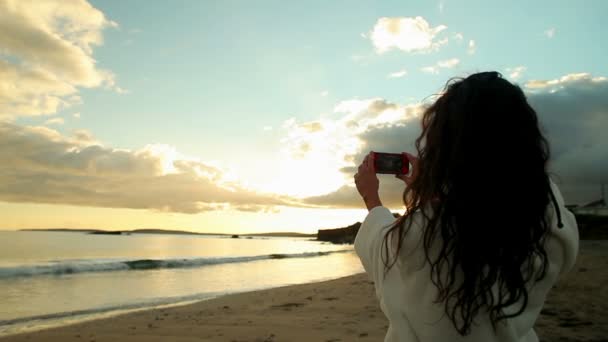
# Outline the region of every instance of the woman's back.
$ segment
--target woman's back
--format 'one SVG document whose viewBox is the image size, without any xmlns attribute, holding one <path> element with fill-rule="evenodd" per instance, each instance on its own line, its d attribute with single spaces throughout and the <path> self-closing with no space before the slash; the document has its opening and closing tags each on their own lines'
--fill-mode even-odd
<svg viewBox="0 0 608 342">
<path fill-rule="evenodd" d="M 361 226 L 355 242 L 355 249 L 375 285 L 377 295 L 382 309 L 390 323 L 385 341 L 538 341 L 533 326 L 543 306 L 547 293 L 555 283 L 559 275 L 569 270 L 574 264 L 578 250 L 578 229 L 573 215 L 565 208 L 563 200 L 557 186 L 551 183 L 562 217 L 563 228 L 559 228 L 553 205 L 546 208 L 551 219 L 551 227 L 545 243 L 549 264 L 544 278 L 537 283 L 529 283 L 529 300 L 524 312 L 517 316 L 497 324 L 495 333 L 487 312 L 482 311 L 476 319 L 469 335 L 461 336 L 453 326 L 452 322 L 445 314 L 443 303 L 434 303 L 437 296 L 437 289 L 430 281 L 431 272 L 422 247 L 424 217 L 414 214 L 412 227 L 407 236 L 396 264 L 384 275 L 384 263 L 382 259 L 382 242 L 388 226 L 396 220 L 387 208 L 381 207 L 374 208 Z M 520 302 L 505 310 L 515 311 L 519 308 Z"/>
<path fill-rule="evenodd" d="M 573 264 L 578 248 L 578 234 L 575 218 L 566 210 L 559 190 L 548 176 L 547 165 L 550 155 L 549 145 L 542 133 L 535 112 L 528 103 L 522 90 L 494 72 L 484 72 L 447 84 L 445 92 L 423 113 L 422 132 L 416 141 L 418 159 L 412 159 L 415 174 L 399 176 L 408 184 L 403 196 L 407 213 L 395 223 L 387 209 L 372 209 L 357 238 L 356 248 L 367 271 L 373 274 L 383 309 L 391 321 L 396 320 L 400 324 L 392 324 L 387 336 L 410 336 L 412 340 L 432 341 L 462 338 L 489 341 L 493 335 L 496 340 L 515 341 L 536 339 L 532 329 L 547 292 L 555 282 L 558 274 Z M 367 157 L 355 177 L 355 183 L 369 209 L 381 205 L 377 192 L 377 179 Z"/>
</svg>

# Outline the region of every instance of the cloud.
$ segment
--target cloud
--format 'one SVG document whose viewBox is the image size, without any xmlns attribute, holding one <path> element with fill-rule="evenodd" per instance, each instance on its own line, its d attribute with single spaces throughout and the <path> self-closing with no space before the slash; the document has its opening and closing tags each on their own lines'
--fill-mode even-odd
<svg viewBox="0 0 608 342">
<path fill-rule="evenodd" d="M 313 169 L 323 168 L 330 164 L 329 170 L 325 169 L 319 176 L 310 176 L 316 182 L 331 178 L 335 188 L 322 195 L 313 195 L 301 200 L 304 204 L 340 208 L 356 208 L 361 206 L 361 201 L 354 188 L 352 177 L 355 163 L 362 153 L 371 149 L 379 151 L 386 150 L 396 150 L 397 142 L 403 142 L 395 136 L 388 140 L 385 133 L 390 132 L 416 132 L 419 128 L 418 118 L 423 108 L 420 104 L 412 105 L 399 105 L 380 98 L 356 99 L 339 102 L 334 109 L 335 119 L 323 118 L 317 121 L 303 122 L 290 121 L 286 128 L 289 132 L 283 143 L 289 158 L 298 158 L 312 163 Z M 382 191 L 393 195 L 385 198 L 394 198 L 394 202 L 386 202 L 395 206 L 399 205 L 399 193 L 399 182 L 383 182 Z M 380 140 L 396 142 L 394 146 L 376 143 Z M 380 136 L 376 132 L 383 132 Z"/>
<path fill-rule="evenodd" d="M 425 66 L 427 67 L 422 67 L 420 70 L 425 73 L 434 74 L 438 74 L 439 72 L 439 68 L 435 66 Z"/>
<path fill-rule="evenodd" d="M 460 64 L 460 60 L 456 58 L 452 58 L 447 60 L 439 61 L 433 66 L 429 66 L 423 67 L 420 70 L 423 72 L 431 74 L 438 74 L 440 70 L 440 69 L 451 68 L 452 68 Z"/>
<path fill-rule="evenodd" d="M 394 49 L 398 49 L 405 52 L 428 52 L 437 49 L 448 42 L 447 38 L 436 40 L 437 34 L 446 29 L 446 25 L 440 25 L 432 28 L 424 18 L 419 17 L 394 17 L 396 18 L 383 17 L 379 19 L 368 36 L 369 36 L 375 48 L 377 53 L 381 54 Z"/>
<path fill-rule="evenodd" d="M 550 28 L 544 31 L 544 35 L 550 39 L 554 37 L 555 35 L 556 29 L 554 28 Z"/>
<path fill-rule="evenodd" d="M 352 175 L 342 172 L 346 168 L 351 167 L 353 163 L 353 156 L 366 146 L 360 136 L 371 127 L 386 125 L 415 115 L 415 109 L 408 106 L 398 106 L 380 98 L 363 99 L 355 99 L 339 102 L 334 109 L 334 113 L 330 116 L 324 116 L 317 120 L 302 122 L 292 119 L 288 121 L 282 126 L 286 133 L 281 142 L 281 158 L 287 166 L 274 168 L 277 173 L 277 178 L 285 178 L 284 183 L 279 183 L 273 191 L 280 192 L 293 187 L 302 179 L 315 180 L 302 183 L 297 192 L 287 193 L 300 199 L 312 196 L 334 192 L 342 186 L 351 182 Z M 322 205 L 309 201 L 303 201 L 307 205 Z"/>
<path fill-rule="evenodd" d="M 523 74 L 526 69 L 526 67 L 524 66 L 518 66 L 516 67 L 510 68 L 506 68 L 506 70 L 510 79 L 515 80 L 519 79 Z"/>
<path fill-rule="evenodd" d="M 441 61 L 440 61 L 436 64 L 441 68 L 452 68 L 460 64 L 460 60 L 456 58 L 452 58 L 447 60 Z"/>
<path fill-rule="evenodd" d="M 525 87 L 528 99 L 537 112 L 543 129 L 551 145 L 552 158 L 549 167 L 552 176 L 559 184 L 567 203 L 583 203 L 598 199 L 599 193 L 599 183 L 608 181 L 608 142 L 605 138 L 605 133 L 608 129 L 608 79 L 604 77 L 594 77 L 589 74 L 569 74 L 554 80 L 534 81 L 527 82 L 533 87 Z M 342 125 L 351 129 L 346 136 L 354 142 L 357 147 L 336 156 L 346 162 L 340 169 L 345 179 L 344 186 L 323 195 L 311 196 L 303 200 L 307 204 L 338 208 L 362 208 L 362 203 L 352 181 L 357 165 L 370 150 L 390 152 L 415 151 L 414 142 L 420 133 L 420 116 L 425 107 L 421 104 L 401 105 L 378 98 L 367 100 L 344 101 L 339 107 L 343 115 L 328 123 L 324 126 Z M 404 189 L 403 183 L 390 176 L 381 175 L 380 193 L 384 204 L 393 208 L 402 208 L 401 196 Z M 387 112 L 401 114 L 387 116 Z"/>
<path fill-rule="evenodd" d="M 93 47 L 103 44 L 102 29 L 109 27 L 116 27 L 117 24 L 105 18 L 104 14 L 84 0 L 72 1 L 0 1 L 0 118 L 49 114 L 79 102 L 78 87 L 88 88 L 102 86 L 110 88 L 115 87 L 114 76 L 111 72 L 98 68 L 93 57 Z"/>
<path fill-rule="evenodd" d="M 80 119 L 81 117 L 81 113 L 79 112 L 77 112 L 72 115 L 72 116 L 77 119 Z"/>
<path fill-rule="evenodd" d="M 128 94 L 131 92 L 127 89 L 125 89 L 118 86 L 113 86 L 113 89 L 116 93 L 121 94 Z"/>
<path fill-rule="evenodd" d="M 467 53 L 473 55 L 471 54 L 475 54 L 476 50 L 476 44 L 474 40 L 469 40 Z"/>
<path fill-rule="evenodd" d="M 576 85 L 579 87 L 597 87 L 604 84 L 608 81 L 608 78 L 604 77 L 594 77 L 588 73 L 575 73 L 565 75 L 557 79 L 549 80 L 530 80 L 524 86 L 530 90 L 545 90 L 550 92 L 554 92 L 558 90 L 563 89 L 568 86 Z"/>
<path fill-rule="evenodd" d="M 56 118 L 52 118 L 45 121 L 45 125 L 63 125 L 65 122 L 63 118 L 57 117 Z"/>
<path fill-rule="evenodd" d="M 100 145 L 102 144 L 95 139 L 90 131 L 82 129 L 78 129 L 73 131 L 73 139 L 75 139 L 76 144 L 81 145 Z"/>
<path fill-rule="evenodd" d="M 319 94 L 323 97 L 327 97 L 329 95 L 329 91 L 325 90 L 326 91 L 323 91 Z"/>
<path fill-rule="evenodd" d="M 462 33 L 455 33 L 453 36 L 455 40 L 460 41 L 461 41 L 465 38 L 464 37 Z"/>
<path fill-rule="evenodd" d="M 150 145 L 138 150 L 115 149 L 98 144 L 88 131 L 75 131 L 73 136 L 69 137 L 47 127 L 24 126 L 3 122 L 0 128 L 0 201 L 67 204 L 103 207 L 147 209 L 172 212 L 191 213 L 230 208 L 238 210 L 274 210 L 281 205 L 299 205 L 284 197 L 257 192 L 248 188 L 226 176 L 226 171 L 191 158 L 185 158 L 168 145 Z"/>
<path fill-rule="evenodd" d="M 391 73 L 386 77 L 390 78 L 401 78 L 406 76 L 407 74 L 407 70 L 404 69 L 399 71 Z"/>
<path fill-rule="evenodd" d="M 339 208 L 362 208 L 362 202 L 360 196 L 357 192 L 352 178 L 356 171 L 356 167 L 369 151 L 392 152 L 415 151 L 415 139 L 420 133 L 420 118 L 425 106 L 420 104 L 399 106 L 400 105 L 392 104 L 405 114 L 398 119 L 392 120 L 388 123 L 372 123 L 355 136 L 361 143 L 361 148 L 353 154 L 344 156 L 344 160 L 349 160 L 353 163 L 341 169 L 347 182 L 336 191 L 320 196 L 309 197 L 304 200 L 307 204 Z M 379 192 L 384 204 L 391 208 L 403 208 L 401 195 L 405 187 L 402 181 L 388 175 L 380 175 L 381 182 Z"/>
<path fill-rule="evenodd" d="M 557 79 L 544 81 L 531 81 L 526 84 L 531 104 L 538 112 L 552 146 L 552 168 L 567 185 L 567 192 L 573 202 L 584 202 L 597 199 L 597 191 L 590 196 L 581 191 L 585 186 L 598 187 L 600 182 L 608 182 L 608 142 L 605 138 L 605 133 L 608 129 L 608 77 L 595 77 L 586 73 L 566 75 Z"/>
</svg>

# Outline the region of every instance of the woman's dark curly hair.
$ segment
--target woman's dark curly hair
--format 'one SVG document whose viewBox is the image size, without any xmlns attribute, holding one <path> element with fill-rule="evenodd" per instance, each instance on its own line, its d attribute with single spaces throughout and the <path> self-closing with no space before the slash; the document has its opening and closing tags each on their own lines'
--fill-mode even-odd
<svg viewBox="0 0 608 342">
<path fill-rule="evenodd" d="M 437 303 L 443 303 L 446 314 L 461 335 L 469 334 L 477 314 L 489 314 L 494 329 L 500 320 L 517 316 L 523 312 L 528 302 L 527 282 L 540 280 L 545 276 L 548 263 L 543 241 L 550 225 L 545 213 L 551 197 L 550 182 L 546 169 L 550 153 L 548 143 L 541 132 L 536 113 L 528 103 L 522 90 L 506 80 L 497 72 L 481 72 L 462 79 L 454 79 L 448 82 L 444 92 L 422 115 L 422 131 L 415 143 L 418 155 L 418 173 L 412 184 L 406 188 L 403 198 L 407 211 L 390 229 L 384 240 L 383 257 L 386 272 L 396 263 L 405 236 L 411 226 L 412 220 L 408 218 L 418 212 L 425 218 L 421 242 L 431 270 L 431 280 L 438 290 Z M 396 253 L 390 261 L 387 238 L 395 234 L 399 236 Z M 503 309 L 521 302 L 518 311 L 505 313 Z"/>
</svg>

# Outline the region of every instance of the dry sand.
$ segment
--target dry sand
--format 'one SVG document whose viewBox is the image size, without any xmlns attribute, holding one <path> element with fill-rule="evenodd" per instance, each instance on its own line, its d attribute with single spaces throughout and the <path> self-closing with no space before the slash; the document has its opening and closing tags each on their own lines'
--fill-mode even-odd
<svg viewBox="0 0 608 342">
<path fill-rule="evenodd" d="M 0 338 L 0 342 L 33 341 L 85 341 L 89 342 L 158 341 L 246 341 L 254 342 L 287 341 L 382 341 L 387 327 L 387 322 L 376 301 L 372 284 L 364 273 L 331 281 L 232 295 L 184 306 L 145 311 L 48 330 Z M 608 253 L 605 242 L 590 242 L 583 246 L 577 264 L 570 274 L 563 278 L 549 296 L 546 306 L 537 324 L 537 331 L 542 341 L 608 341 Z"/>
</svg>

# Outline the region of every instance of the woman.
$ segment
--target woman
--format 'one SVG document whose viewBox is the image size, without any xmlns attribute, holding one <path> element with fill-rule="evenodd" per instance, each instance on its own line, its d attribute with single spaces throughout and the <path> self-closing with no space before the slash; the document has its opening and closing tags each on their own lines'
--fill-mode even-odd
<svg viewBox="0 0 608 342">
<path fill-rule="evenodd" d="M 566 209 L 560 192 L 547 173 L 549 146 L 540 129 L 535 111 L 530 107 L 521 89 L 505 80 L 497 72 L 483 72 L 449 83 L 444 92 L 422 115 L 422 131 L 416 142 L 418 158 L 408 154 L 413 172 L 408 175 L 396 175 L 406 183 L 403 199 L 407 212 L 396 220 L 388 209 L 382 206 L 378 193 L 379 182 L 368 155 L 359 167 L 354 181 L 369 211 L 356 237 L 355 248 L 366 270 L 373 279 L 381 308 L 391 323 L 384 341 L 539 341 L 533 328 L 548 292 L 561 275 L 573 266 L 578 250 L 578 230 L 574 216 Z"/>
</svg>

